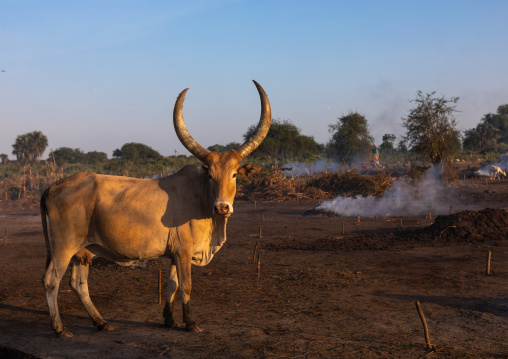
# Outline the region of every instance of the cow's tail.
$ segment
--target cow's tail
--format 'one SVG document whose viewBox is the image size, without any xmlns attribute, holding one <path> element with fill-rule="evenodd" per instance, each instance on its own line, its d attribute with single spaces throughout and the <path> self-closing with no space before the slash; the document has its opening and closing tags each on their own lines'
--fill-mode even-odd
<svg viewBox="0 0 508 359">
<path fill-rule="evenodd" d="M 48 231 L 47 216 L 47 211 L 46 198 L 48 197 L 49 189 L 47 189 L 43 194 L 41 198 L 40 205 L 41 218 L 43 229 L 46 244 L 47 254 L 46 269 L 47 269 L 51 260 L 51 250 Z"/>
</svg>

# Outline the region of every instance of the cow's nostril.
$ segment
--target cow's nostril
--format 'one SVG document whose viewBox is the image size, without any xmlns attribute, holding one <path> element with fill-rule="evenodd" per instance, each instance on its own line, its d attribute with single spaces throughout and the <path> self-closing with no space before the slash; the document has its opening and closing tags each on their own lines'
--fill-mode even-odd
<svg viewBox="0 0 508 359">
<path fill-rule="evenodd" d="M 216 213 L 222 215 L 228 214 L 230 209 L 230 206 L 227 204 L 216 204 L 214 207 L 215 214 Z"/>
</svg>

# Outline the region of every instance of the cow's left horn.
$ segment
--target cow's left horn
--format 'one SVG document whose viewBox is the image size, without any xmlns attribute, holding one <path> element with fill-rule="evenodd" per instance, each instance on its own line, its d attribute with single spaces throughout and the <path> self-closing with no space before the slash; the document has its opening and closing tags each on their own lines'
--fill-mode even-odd
<svg viewBox="0 0 508 359">
<path fill-rule="evenodd" d="M 183 104 L 185 97 L 185 95 L 188 90 L 188 88 L 180 93 L 175 104 L 173 116 L 174 125 L 175 131 L 179 139 L 186 149 L 190 152 L 196 157 L 203 162 L 205 162 L 205 160 L 210 151 L 203 147 L 192 138 L 187 129 L 184 122 L 182 111 Z"/>
<path fill-rule="evenodd" d="M 253 136 L 237 149 L 235 150 L 240 156 L 243 159 L 247 157 L 253 151 L 259 146 L 266 136 L 268 132 L 271 122 L 271 109 L 269 101 L 267 96 L 265 92 L 261 86 L 257 82 L 253 80 L 253 81 L 257 88 L 261 101 L 261 115 L 259 123 L 255 132 Z"/>
</svg>

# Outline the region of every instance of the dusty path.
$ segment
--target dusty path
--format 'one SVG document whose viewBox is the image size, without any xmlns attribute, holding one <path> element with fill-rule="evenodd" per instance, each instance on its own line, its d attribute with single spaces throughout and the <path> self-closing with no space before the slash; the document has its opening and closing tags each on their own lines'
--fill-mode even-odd
<svg viewBox="0 0 508 359">
<path fill-rule="evenodd" d="M 92 299 L 101 313 L 117 329 L 113 332 L 97 332 L 68 283 L 68 274 L 62 283 L 59 298 L 64 323 L 75 336 L 71 339 L 57 339 L 51 329 L 41 281 L 45 262 L 45 247 L 37 210 L 25 212 L 0 211 L 0 346 L 8 346 L 42 358 L 328 358 L 506 358 L 508 354 L 508 243 L 507 237 L 483 243 L 478 242 L 444 246 L 439 243 L 402 244 L 383 250 L 363 250 L 298 247 L 303 244 L 336 241 L 371 234 L 373 249 L 377 241 L 383 241 L 383 234 L 398 231 L 399 218 L 364 218 L 359 225 L 356 218 L 345 218 L 345 236 L 341 232 L 342 218 L 300 215 L 316 203 L 256 203 L 238 202 L 228 226 L 228 241 L 207 268 L 193 267 L 193 295 L 194 311 L 204 333 L 190 334 L 182 330 L 166 330 L 162 320 L 163 304 L 157 304 L 157 285 L 158 269 L 166 278 L 168 271 L 166 260 L 155 260 L 130 268 L 95 263 L 90 273 L 90 288 Z M 497 200 L 488 202 L 491 207 L 504 208 L 508 205 L 508 182 L 499 181 L 495 188 L 466 188 L 464 206 L 473 197 L 475 206 L 483 207 L 489 191 L 495 190 Z M 427 319 L 432 343 L 437 346 L 437 352 L 429 354 L 425 348 L 422 327 L 414 304 L 419 299 Z M 406 231 L 429 225 L 424 216 L 404 218 Z M 261 261 L 260 279 L 257 278 L 257 263 L 252 263 L 253 250 L 257 242 Z M 485 275 L 485 257 L 492 250 L 492 276 Z M 5 226 L 9 227 L 7 245 L 2 246 Z M 181 318 L 181 309 L 177 306 L 177 318 Z M 261 225 L 263 238 L 258 238 Z"/>
</svg>

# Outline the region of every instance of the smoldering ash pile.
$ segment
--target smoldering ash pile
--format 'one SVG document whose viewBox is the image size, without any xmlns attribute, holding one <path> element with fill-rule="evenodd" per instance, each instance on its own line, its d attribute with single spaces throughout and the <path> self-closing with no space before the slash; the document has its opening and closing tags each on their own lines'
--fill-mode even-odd
<svg viewBox="0 0 508 359">
<path fill-rule="evenodd" d="M 435 179 L 434 175 L 430 174 L 420 181 L 412 185 L 409 180 L 403 179 L 394 180 L 390 189 L 385 192 L 383 196 L 379 198 L 373 196 L 352 198 L 340 196 L 331 201 L 324 202 L 315 209 L 336 214 L 342 216 L 354 216 L 359 215 L 367 217 L 382 216 L 406 216 L 427 215 L 431 210 L 434 215 L 444 214 L 448 214 L 450 210 L 450 204 L 454 202 L 454 197 L 453 190 Z"/>
</svg>

